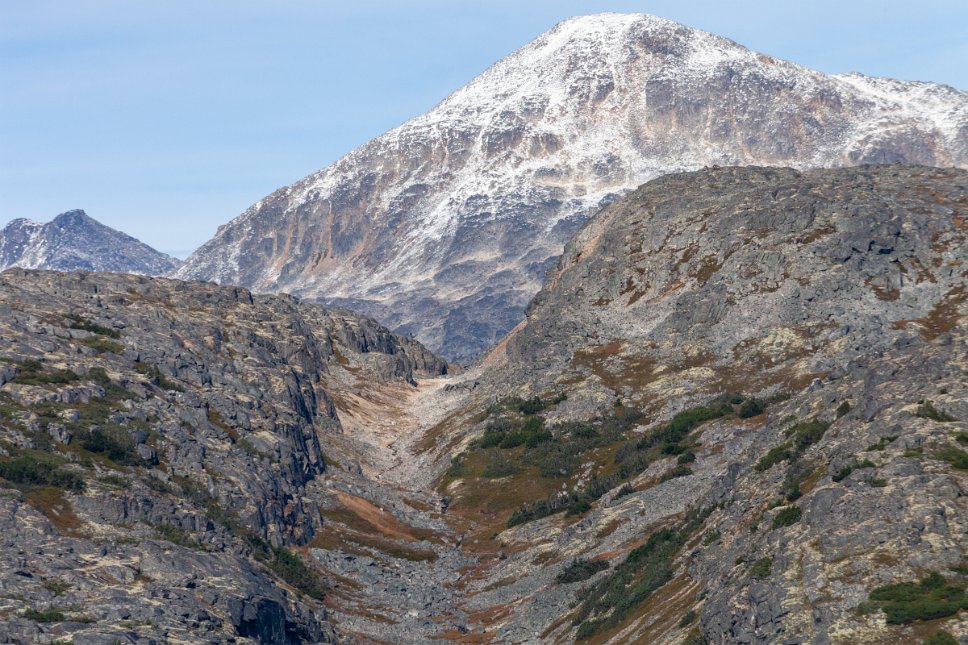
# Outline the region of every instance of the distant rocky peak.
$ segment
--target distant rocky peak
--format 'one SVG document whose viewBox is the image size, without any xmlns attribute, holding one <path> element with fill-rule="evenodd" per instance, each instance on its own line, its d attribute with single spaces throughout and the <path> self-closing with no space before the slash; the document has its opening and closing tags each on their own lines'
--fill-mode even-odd
<svg viewBox="0 0 968 645">
<path fill-rule="evenodd" d="M 170 271 L 179 265 L 178 260 L 156 250 L 126 234 L 101 224 L 86 214 L 84 210 L 74 209 L 57 215 L 50 223 L 43 224 L 26 219 L 15 219 L 0 231 L 0 269 L 14 267 L 68 271 L 80 270 L 103 271 L 157 275 Z"/>
</svg>

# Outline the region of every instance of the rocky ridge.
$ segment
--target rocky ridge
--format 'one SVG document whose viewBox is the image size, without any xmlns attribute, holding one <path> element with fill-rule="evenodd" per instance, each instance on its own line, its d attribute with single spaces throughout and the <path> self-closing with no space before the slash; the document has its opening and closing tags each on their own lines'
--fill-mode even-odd
<svg viewBox="0 0 968 645">
<path fill-rule="evenodd" d="M 943 631 L 968 643 L 968 623 L 959 607 L 968 579 L 966 531 L 968 476 L 968 342 L 965 317 L 968 172 L 894 165 L 810 171 L 776 168 L 718 168 L 655 179 L 601 211 L 570 242 L 527 311 L 527 319 L 475 368 L 440 378 L 444 366 L 417 344 L 343 312 L 208 284 L 120 277 L 11 272 L 0 290 L 17 324 L 0 332 L 20 349 L 4 371 L 0 467 L 23 454 L 55 453 L 60 467 L 86 478 L 84 493 L 57 486 L 13 482 L 4 493 L 24 529 L 0 548 L 7 569 L 0 594 L 19 636 L 93 635 L 113 617 L 92 611 L 83 576 L 134 575 L 133 585 L 102 584 L 97 601 L 121 590 L 137 612 L 139 635 L 199 640 L 199 635 L 277 642 L 336 639 L 361 642 L 832 643 L 920 642 Z M 117 416 L 103 423 L 125 427 L 135 445 L 154 448 L 159 464 L 111 464 L 82 431 L 92 412 L 77 404 L 46 410 L 85 380 L 103 389 Z M 139 444 L 138 422 L 115 387 L 135 393 L 145 387 L 148 439 Z M 155 514 L 118 519 L 114 497 L 150 496 Z M 183 609 L 151 619 L 163 581 Z M 277 634 L 255 634 L 239 616 L 276 617 Z M 57 573 L 72 549 L 86 558 L 81 579 Z M 279 566 L 289 552 L 314 573 L 302 578 Z M 217 415 L 184 410 L 188 394 L 216 408 Z M 326 580 L 324 606 L 312 602 L 308 581 Z M 225 597 L 211 578 L 254 590 Z M 42 623 L 29 611 L 62 611 L 64 620 Z M 915 602 L 884 601 L 895 584 Z M 173 554 L 162 578 L 155 551 Z M 212 494 L 198 493 L 189 481 L 210 481 Z M 69 433 L 75 446 L 43 448 Z M 316 436 L 326 467 L 313 469 Z M 188 422 L 165 424 L 168 406 Z M 84 378 L 60 385 L 68 368 Z M 152 477 L 166 482 L 167 493 L 151 489 Z M 138 369 L 131 350 L 152 361 Z M 47 351 L 40 368 L 24 361 Z M 136 556 L 151 572 L 138 579 Z M 98 289 L 72 296 L 85 281 Z M 67 508 L 81 525 L 64 524 Z"/>
<path fill-rule="evenodd" d="M 0 233 L 0 270 L 12 267 L 66 271 L 83 270 L 153 275 L 159 275 L 179 267 L 180 261 L 157 251 L 132 237 L 104 225 L 91 218 L 82 210 L 73 210 L 60 214 L 48 223 L 44 224 L 21 218 L 11 221 Z"/>
<path fill-rule="evenodd" d="M 573 232 L 598 209 L 647 180 L 663 174 L 717 165 L 757 165 L 813 167 L 895 162 L 964 167 L 968 162 L 968 97 L 947 86 L 864 77 L 858 74 L 827 75 L 749 50 L 729 40 L 646 14 L 604 14 L 567 20 L 498 63 L 429 111 L 351 152 L 336 163 L 266 197 L 224 226 L 172 275 L 246 286 L 257 291 L 282 291 L 363 311 L 402 333 L 413 334 L 434 351 L 463 362 L 480 355 L 520 321 L 524 309 Z"/>
<path fill-rule="evenodd" d="M 318 599 L 324 594 L 322 579 L 298 559 L 298 549 L 310 543 L 323 525 L 327 470 L 324 446 L 342 431 L 336 403 L 361 372 L 372 386 L 412 388 L 415 378 L 440 374 L 447 367 L 418 344 L 350 312 L 303 304 L 291 297 L 255 296 L 243 289 L 122 275 L 8 270 L 0 275 L 0 476 L 19 488 L 4 486 L 0 511 L 3 533 L 0 613 L 4 614 L 3 642 L 48 642 L 68 635 L 75 642 L 223 642 L 227 637 L 263 643 L 332 642 L 336 636 Z"/>
<path fill-rule="evenodd" d="M 867 166 L 854 169 L 808 171 L 764 168 L 722 168 L 659 178 L 604 209 L 574 237 L 529 308 L 526 321 L 469 373 L 451 380 L 451 390 L 464 393 L 448 428 L 428 434 L 416 458 L 436 467 L 452 518 L 465 518 L 488 563 L 465 587 L 468 613 L 484 618 L 495 642 L 533 642 L 792 643 L 917 642 L 941 629 L 968 641 L 965 615 L 950 610 L 942 621 L 890 623 L 871 598 L 878 587 L 922 579 L 928 572 L 965 587 L 966 400 L 965 253 L 968 215 L 968 172 L 905 166 Z M 561 582 L 577 558 L 590 563 L 574 581 Z M 527 428 L 539 414 L 555 442 Z M 533 504 L 557 498 L 557 513 Z"/>
</svg>

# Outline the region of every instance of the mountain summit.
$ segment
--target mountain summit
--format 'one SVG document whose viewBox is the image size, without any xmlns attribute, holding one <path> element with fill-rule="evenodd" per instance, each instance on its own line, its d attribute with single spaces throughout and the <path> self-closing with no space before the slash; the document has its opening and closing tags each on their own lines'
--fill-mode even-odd
<svg viewBox="0 0 968 645">
<path fill-rule="evenodd" d="M 86 270 L 158 275 L 178 267 L 179 261 L 154 249 L 134 238 L 100 223 L 90 217 L 82 210 L 71 210 L 59 215 L 46 225 L 23 218 L 13 220 L 0 231 L 0 270 L 13 267 L 67 271 Z"/>
<path fill-rule="evenodd" d="M 856 74 L 830 76 L 754 52 L 729 40 L 649 15 L 604 14 L 567 20 L 498 63 L 426 113 L 356 149 L 332 165 L 266 197 L 224 226 L 172 275 L 242 285 L 260 291 L 282 291 L 358 309 L 403 332 L 413 334 L 435 351 L 460 361 L 476 357 L 522 319 L 525 306 L 568 239 L 598 208 L 647 180 L 663 174 L 715 165 L 779 165 L 799 168 L 893 162 L 965 167 L 968 163 L 968 94 L 942 85 L 871 78 Z"/>
</svg>

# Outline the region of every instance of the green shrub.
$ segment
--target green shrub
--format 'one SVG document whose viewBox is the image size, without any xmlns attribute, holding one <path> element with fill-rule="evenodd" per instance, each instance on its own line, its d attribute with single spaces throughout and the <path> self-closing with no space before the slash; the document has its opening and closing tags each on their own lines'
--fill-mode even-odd
<svg viewBox="0 0 968 645">
<path fill-rule="evenodd" d="M 692 608 L 683 615 L 678 624 L 679 628 L 684 628 L 690 625 L 696 620 L 697 616 L 696 612 Z"/>
<path fill-rule="evenodd" d="M 496 479 L 512 475 L 518 472 L 517 466 L 505 456 L 500 454 L 494 454 L 490 459 L 481 474 L 484 478 Z"/>
<path fill-rule="evenodd" d="M 193 536 L 191 531 L 173 525 L 160 523 L 152 525 L 158 538 L 176 545 L 188 548 L 205 550 Z"/>
<path fill-rule="evenodd" d="M 867 468 L 876 468 L 876 464 L 866 459 L 861 462 L 856 462 L 843 467 L 836 473 L 832 475 L 832 480 L 835 482 L 840 482 L 856 470 Z"/>
<path fill-rule="evenodd" d="M 698 628 L 696 628 L 688 634 L 686 639 L 683 643 L 683 645 L 708 645 L 708 641 L 700 632 Z"/>
<path fill-rule="evenodd" d="M 82 430 L 76 435 L 76 440 L 81 447 L 91 452 L 104 455 L 111 460 L 121 465 L 144 466 L 145 462 L 136 451 L 136 444 L 127 430 L 119 426 L 104 426 L 96 430 Z"/>
<path fill-rule="evenodd" d="M 84 490 L 84 482 L 82 477 L 74 472 L 60 467 L 59 462 L 51 458 L 40 457 L 32 454 L 23 454 L 12 458 L 0 459 L 0 477 L 15 484 L 47 486 L 51 486 L 79 492 Z"/>
<path fill-rule="evenodd" d="M 65 615 L 60 609 L 38 610 L 29 608 L 24 611 L 23 616 L 25 619 L 43 623 L 63 622 L 67 619 Z"/>
<path fill-rule="evenodd" d="M 750 577 L 757 579 L 765 579 L 770 575 L 772 568 L 772 559 L 767 556 L 756 561 L 750 569 Z"/>
<path fill-rule="evenodd" d="M 939 422 L 950 422 L 958 420 L 946 412 L 935 408 L 930 400 L 926 400 L 919 405 L 915 413 L 916 416 Z"/>
<path fill-rule="evenodd" d="M 754 468 L 757 472 L 762 472 L 783 461 L 788 460 L 792 462 L 798 460 L 807 449 L 821 439 L 831 424 L 817 419 L 811 421 L 798 423 L 787 429 L 784 433 L 788 438 L 786 442 L 772 449 L 758 461 Z"/>
<path fill-rule="evenodd" d="M 885 612 L 888 624 L 906 624 L 919 620 L 931 620 L 955 615 L 962 609 L 968 609 L 968 598 L 965 594 L 964 586 L 950 585 L 940 573 L 933 572 L 918 582 L 907 582 L 883 586 L 873 590 L 869 596 L 871 603 Z"/>
<path fill-rule="evenodd" d="M 787 527 L 799 522 L 802 516 L 802 510 L 796 504 L 782 508 L 774 517 L 771 526 L 773 530 L 780 528 Z"/>
<path fill-rule="evenodd" d="M 103 353 L 110 353 L 119 354 L 123 353 L 124 349 L 123 345 L 112 341 L 102 337 L 94 336 L 80 340 L 80 343 L 95 350 L 98 354 Z"/>
<path fill-rule="evenodd" d="M 185 392 L 184 387 L 177 382 L 170 379 L 160 371 L 157 366 L 138 362 L 135 365 L 135 369 L 149 377 L 150 381 L 161 389 L 167 391 Z"/>
<path fill-rule="evenodd" d="M 612 499 L 618 499 L 625 496 L 629 495 L 635 492 L 635 489 L 629 483 L 625 483 L 616 493 Z"/>
<path fill-rule="evenodd" d="M 923 645 L 959 645 L 958 640 L 948 632 L 944 630 L 940 630 L 923 641 Z"/>
<path fill-rule="evenodd" d="M 677 459 L 677 463 L 681 465 L 688 464 L 696 461 L 696 457 L 695 453 L 689 450 L 679 455 Z"/>
<path fill-rule="evenodd" d="M 760 458 L 754 467 L 757 472 L 763 472 L 775 465 L 790 458 L 794 455 L 787 444 L 773 448 Z"/>
<path fill-rule="evenodd" d="M 554 580 L 560 584 L 568 584 L 586 580 L 597 573 L 606 569 L 609 567 L 608 562 L 603 560 L 589 560 L 582 558 L 577 558 L 567 565 L 558 575 Z"/>
<path fill-rule="evenodd" d="M 745 419 L 757 416 L 763 413 L 766 408 L 765 404 L 757 399 L 751 398 L 743 402 L 740 407 L 738 413 L 738 417 Z"/>
<path fill-rule="evenodd" d="M 866 451 L 879 451 L 883 450 L 891 443 L 898 438 L 898 435 L 891 435 L 879 438 L 878 442 L 867 447 Z"/>
<path fill-rule="evenodd" d="M 566 395 L 562 393 L 549 400 L 542 400 L 540 397 L 536 396 L 526 400 L 519 399 L 512 399 L 511 403 L 515 409 L 525 415 L 532 415 L 543 411 L 567 399 Z"/>
<path fill-rule="evenodd" d="M 570 504 L 566 511 L 566 516 L 580 515 L 586 513 L 591 509 L 591 505 L 588 499 L 584 497 L 581 497 Z"/>
<path fill-rule="evenodd" d="M 38 361 L 32 360 L 16 361 L 11 359 L 10 362 L 18 366 L 18 370 L 11 382 L 28 385 L 59 385 L 71 383 L 81 379 L 73 370 L 56 370 L 49 372 L 45 371 L 43 364 Z"/>
<path fill-rule="evenodd" d="M 876 487 L 881 488 L 886 487 L 888 483 L 887 480 L 879 478 L 872 478 L 869 483 L 872 487 Z"/>
<path fill-rule="evenodd" d="M 72 585 L 66 582 L 57 580 L 46 580 L 42 582 L 42 586 L 56 597 L 62 595 L 71 589 Z"/>
<path fill-rule="evenodd" d="M 612 568 L 609 574 L 590 588 L 577 608 L 573 623 L 577 626 L 576 639 L 581 640 L 588 638 L 600 630 L 620 624 L 640 603 L 674 577 L 672 563 L 689 538 L 702 524 L 709 512 L 691 511 L 685 518 L 674 526 L 661 529 L 653 533 L 645 544 L 632 550 L 622 562 Z"/>
<path fill-rule="evenodd" d="M 732 413 L 732 408 L 727 404 L 714 407 L 700 406 L 683 411 L 675 415 L 669 423 L 653 431 L 640 440 L 637 447 L 641 450 L 660 445 L 676 444 L 680 442 L 694 429 L 704 422 L 726 416 Z"/>
<path fill-rule="evenodd" d="M 836 408 L 836 418 L 840 418 L 846 415 L 851 409 L 851 407 L 848 401 L 844 401 Z"/>
<path fill-rule="evenodd" d="M 665 482 L 677 478 L 692 475 L 693 471 L 688 466 L 682 465 L 677 465 L 677 466 L 663 475 L 661 481 Z"/>
<path fill-rule="evenodd" d="M 968 432 L 963 431 L 956 433 L 955 438 L 959 443 L 963 443 L 968 444 Z"/>
<path fill-rule="evenodd" d="M 968 470 L 968 452 L 954 446 L 947 446 L 935 452 L 934 456 L 939 459 L 946 462 L 956 469 L 963 470 Z"/>
<path fill-rule="evenodd" d="M 131 481 L 120 475 L 109 474 L 98 478 L 98 481 L 103 484 L 112 488 L 127 490 L 131 488 Z"/>
<path fill-rule="evenodd" d="M 120 334 L 117 330 L 99 325 L 90 320 L 74 314 L 67 314 L 66 317 L 71 321 L 70 328 L 75 329 L 82 330 L 116 339 L 120 338 Z"/>
<path fill-rule="evenodd" d="M 812 445 L 820 441 L 831 424 L 828 422 L 814 419 L 810 421 L 797 424 L 786 430 L 787 434 L 792 435 L 792 442 L 798 456 Z"/>
<path fill-rule="evenodd" d="M 297 556 L 286 548 L 272 548 L 272 557 L 267 562 L 268 567 L 283 580 L 306 595 L 318 600 L 323 600 L 328 590 L 328 585 L 318 574 L 311 569 Z"/>
</svg>

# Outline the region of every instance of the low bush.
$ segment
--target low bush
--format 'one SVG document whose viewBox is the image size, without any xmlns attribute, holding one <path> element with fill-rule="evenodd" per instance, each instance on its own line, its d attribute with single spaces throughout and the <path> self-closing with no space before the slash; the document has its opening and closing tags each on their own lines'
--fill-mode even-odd
<svg viewBox="0 0 968 645">
<path fill-rule="evenodd" d="M 509 459 L 505 456 L 501 454 L 496 454 L 491 457 L 481 474 L 484 478 L 497 479 L 513 475 L 519 471 L 518 467 Z"/>
<path fill-rule="evenodd" d="M 968 600 L 964 586 L 950 585 L 940 573 L 933 572 L 918 582 L 907 582 L 879 587 L 870 592 L 870 603 L 886 612 L 887 624 L 906 624 L 919 620 L 931 620 L 956 615 L 961 609 L 968 609 Z"/>
<path fill-rule="evenodd" d="M 288 549 L 264 546 L 259 552 L 263 555 L 262 559 L 269 568 L 284 581 L 308 596 L 321 601 L 328 591 L 328 586 L 324 579 L 309 567 L 296 555 Z"/>
<path fill-rule="evenodd" d="M 802 514 L 802 510 L 797 505 L 790 505 L 782 508 L 774 517 L 771 525 L 771 529 L 776 529 L 790 526 L 800 521 Z"/>
<path fill-rule="evenodd" d="M 796 461 L 811 446 L 819 441 L 831 424 L 828 422 L 814 419 L 810 421 L 798 423 L 787 429 L 784 434 L 788 437 L 787 441 L 767 452 L 757 463 L 754 467 L 757 472 L 762 472 L 785 460 Z"/>
<path fill-rule="evenodd" d="M 617 625 L 629 615 L 632 610 L 674 577 L 672 563 L 689 538 L 702 524 L 709 512 L 691 511 L 685 518 L 674 526 L 661 529 L 653 533 L 645 544 L 632 550 L 622 562 L 612 568 L 610 573 L 588 590 L 578 607 L 572 623 L 578 627 L 576 635 L 577 640 L 586 639 L 602 629 Z"/>
<path fill-rule="evenodd" d="M 60 609 L 38 610 L 29 608 L 24 611 L 23 616 L 25 619 L 43 623 L 62 622 L 66 621 L 66 616 Z"/>
<path fill-rule="evenodd" d="M 69 325 L 71 329 L 75 329 L 87 331 L 96 334 L 116 339 L 120 338 L 120 332 L 114 329 L 102 326 L 90 320 L 75 314 L 69 314 L 65 316 L 71 321 Z"/>
<path fill-rule="evenodd" d="M 678 626 L 681 628 L 687 627 L 695 621 L 697 617 L 697 613 L 692 608 L 683 615 L 679 622 Z"/>
<path fill-rule="evenodd" d="M 770 575 L 772 568 L 772 559 L 768 557 L 764 557 L 755 562 L 750 569 L 750 577 L 757 579 L 765 579 Z"/>
<path fill-rule="evenodd" d="M 953 467 L 960 470 L 968 470 L 968 452 L 954 446 L 947 446 L 935 452 L 934 456 L 939 459 L 946 462 Z"/>
<path fill-rule="evenodd" d="M 104 353 L 109 353 L 120 354 L 124 351 L 124 347 L 120 344 L 102 337 L 92 336 L 79 341 L 84 345 L 93 349 L 99 354 Z"/>
<path fill-rule="evenodd" d="M 956 418 L 944 411 L 936 408 L 930 400 L 925 400 L 917 407 L 915 414 L 918 417 L 924 418 L 938 422 L 949 422 L 956 421 Z"/>
<path fill-rule="evenodd" d="M 836 473 L 832 475 L 832 480 L 835 482 L 840 482 L 856 470 L 867 468 L 876 468 L 876 464 L 866 459 L 863 461 L 850 464 L 842 468 Z"/>
<path fill-rule="evenodd" d="M 554 580 L 560 584 L 568 584 L 586 580 L 601 571 L 606 570 L 609 566 L 608 561 L 598 560 L 589 560 L 582 558 L 577 558 L 567 565 L 558 575 Z"/>
<path fill-rule="evenodd" d="M 93 453 L 105 455 L 109 459 L 119 464 L 134 466 L 144 466 L 145 462 L 136 451 L 136 444 L 127 430 L 119 426 L 112 425 L 99 428 L 95 430 L 82 430 L 77 433 L 76 440 L 81 447 Z"/>
<path fill-rule="evenodd" d="M 44 365 L 38 361 L 33 360 L 15 361 L 9 361 L 19 367 L 18 372 L 10 382 L 28 385 L 62 385 L 77 381 L 81 378 L 72 370 L 61 370 L 45 371 Z"/>
<path fill-rule="evenodd" d="M 950 633 L 944 630 L 940 630 L 923 641 L 923 645 L 959 645 L 958 640 Z"/>
<path fill-rule="evenodd" d="M 754 398 L 750 398 L 743 402 L 740 407 L 738 413 L 738 417 L 745 419 L 757 416 L 763 413 L 766 408 L 765 404 L 761 401 Z"/>
<path fill-rule="evenodd" d="M 38 456 L 31 454 L 23 454 L 15 457 L 0 460 L 0 477 L 15 484 L 28 485 L 50 486 L 79 492 L 84 490 L 84 482 L 82 477 L 73 471 L 62 468 L 56 459 Z"/>
</svg>

